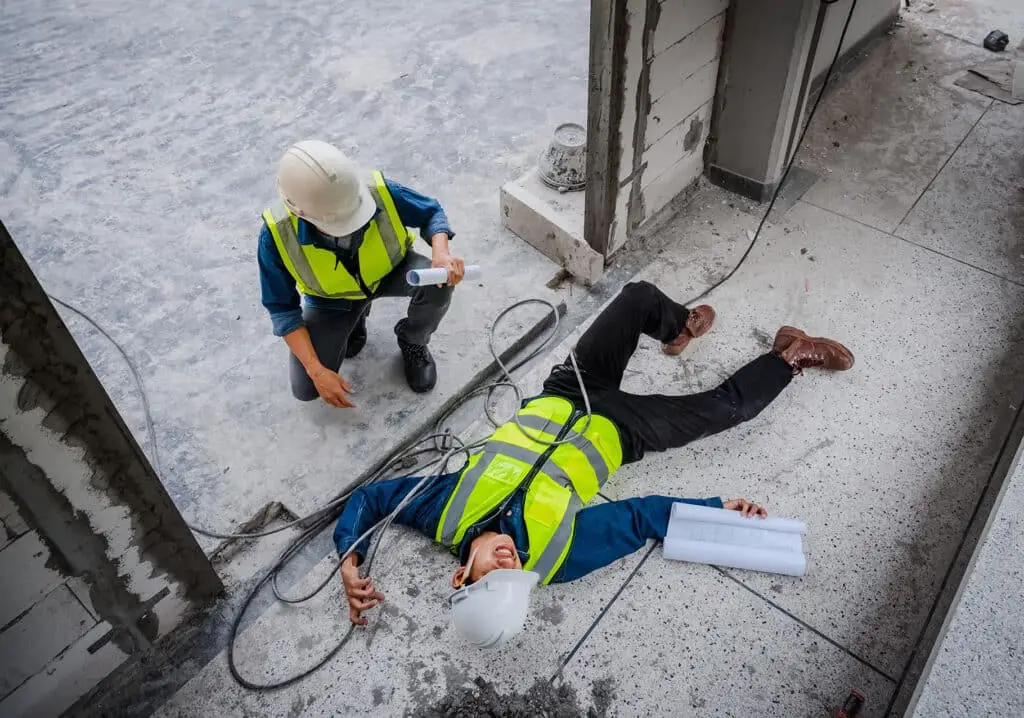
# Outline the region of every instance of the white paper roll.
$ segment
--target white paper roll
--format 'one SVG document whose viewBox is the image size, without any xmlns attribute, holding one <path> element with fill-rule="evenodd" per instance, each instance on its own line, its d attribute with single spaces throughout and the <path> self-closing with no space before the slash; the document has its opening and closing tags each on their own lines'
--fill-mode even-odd
<svg viewBox="0 0 1024 718">
<path fill-rule="evenodd" d="M 806 560 L 803 554 L 727 544 L 679 539 L 666 538 L 664 542 L 664 555 L 666 559 L 694 562 L 727 567 L 760 571 L 800 577 L 804 576 L 806 569 Z"/>
<path fill-rule="evenodd" d="M 428 268 L 430 269 L 414 270 L 408 271 L 406 277 L 408 284 L 412 286 L 421 286 L 442 284 L 446 284 L 448 280 L 448 275 L 447 270 L 440 268 Z M 467 265 L 465 268 L 464 280 L 478 279 L 482 274 L 482 268 L 478 265 Z"/>
<path fill-rule="evenodd" d="M 802 520 L 774 517 L 763 518 L 755 517 L 744 517 L 740 512 L 677 502 L 672 505 L 671 520 L 697 521 L 737 526 L 745 528 L 756 528 L 766 530 L 802 534 L 806 534 L 806 524 Z"/>
<path fill-rule="evenodd" d="M 664 557 L 671 559 L 796 576 L 804 576 L 806 569 L 806 561 L 803 549 L 803 536 L 806 531 L 806 524 L 798 519 L 743 517 L 739 512 L 678 502 L 674 504 L 664 540 Z"/>
</svg>

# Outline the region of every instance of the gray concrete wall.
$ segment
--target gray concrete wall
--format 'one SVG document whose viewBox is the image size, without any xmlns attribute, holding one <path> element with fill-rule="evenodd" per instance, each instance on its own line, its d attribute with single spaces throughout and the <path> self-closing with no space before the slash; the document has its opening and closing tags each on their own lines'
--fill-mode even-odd
<svg viewBox="0 0 1024 718">
<path fill-rule="evenodd" d="M 700 177 L 704 168 L 703 151 L 708 132 L 728 0 L 626 0 L 622 112 L 618 124 L 620 156 L 618 166 L 619 183 L 607 255 L 620 248 L 630 236 Z"/>
<path fill-rule="evenodd" d="M 0 573 L 6 584 L 0 595 L 0 715 L 57 716 L 128 658 L 142 652 L 181 622 L 187 613 L 221 590 L 221 583 L 4 227 L 0 225 L 0 470 Z"/>
<path fill-rule="evenodd" d="M 730 9 L 717 91 L 712 133 L 714 139 L 708 151 L 708 174 L 712 181 L 759 201 L 770 197 L 796 147 L 795 140 L 802 128 L 797 119 L 805 116 L 811 92 L 818 86 L 833 58 L 852 0 L 842 0 L 826 7 L 818 0 L 789 0 L 765 4 L 757 0 L 734 0 Z M 898 12 L 899 0 L 859 0 L 842 46 L 844 53 L 850 53 L 888 27 Z"/>
<path fill-rule="evenodd" d="M 859 44 L 877 34 L 883 29 L 888 28 L 898 15 L 901 0 L 858 0 L 841 52 L 845 54 L 856 49 Z M 832 60 L 846 18 L 853 0 L 839 0 L 826 8 L 826 14 L 819 37 L 811 74 L 817 80 L 827 69 Z"/>
</svg>

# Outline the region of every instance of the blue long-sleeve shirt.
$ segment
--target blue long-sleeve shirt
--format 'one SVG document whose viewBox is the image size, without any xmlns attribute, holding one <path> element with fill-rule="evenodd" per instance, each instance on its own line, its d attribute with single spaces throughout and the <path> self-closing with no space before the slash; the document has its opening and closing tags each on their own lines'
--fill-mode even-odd
<svg viewBox="0 0 1024 718">
<path fill-rule="evenodd" d="M 264 221 L 259 236 L 257 254 L 261 286 L 262 303 L 270 315 L 275 336 L 283 336 L 303 326 L 301 307 L 301 299 L 294 280 L 284 265 L 271 234 Z M 454 236 L 445 212 L 437 200 L 419 193 L 396 182 L 385 179 L 385 183 L 392 197 L 398 216 L 406 227 L 419 230 L 421 237 L 429 244 L 434 234 L 445 233 L 451 240 Z M 316 246 L 326 249 L 334 249 L 325 240 L 322 234 L 310 223 L 300 218 L 297 235 L 299 244 Z M 306 302 L 311 306 L 333 309 L 348 309 L 351 304 L 350 300 L 306 296 Z"/>
<path fill-rule="evenodd" d="M 678 502 L 722 508 L 721 498 L 684 499 L 661 496 L 650 496 L 598 504 L 584 508 L 576 514 L 574 537 L 565 560 L 552 582 L 564 582 L 577 579 L 638 550 L 650 539 L 663 539 L 667 530 L 672 504 Z M 353 493 L 336 525 L 334 539 L 339 553 L 345 553 L 359 536 L 393 511 L 418 482 L 420 478 L 400 478 L 367 485 Z M 412 499 L 395 518 L 396 522 L 414 528 L 434 540 L 443 509 L 457 485 L 459 474 L 453 473 L 438 478 Z M 484 526 L 479 525 L 463 539 L 463 544 L 474 539 L 483 530 L 492 530 L 512 536 L 523 564 L 529 559 L 527 534 L 523 515 L 524 491 L 518 490 L 498 517 Z M 365 540 L 355 550 L 362 561 L 369 546 Z"/>
</svg>

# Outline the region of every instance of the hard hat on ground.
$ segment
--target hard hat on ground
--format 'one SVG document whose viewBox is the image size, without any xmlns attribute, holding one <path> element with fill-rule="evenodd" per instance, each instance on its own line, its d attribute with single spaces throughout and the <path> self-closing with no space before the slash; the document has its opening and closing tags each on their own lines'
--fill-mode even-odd
<svg viewBox="0 0 1024 718">
<path fill-rule="evenodd" d="M 358 166 L 334 146 L 320 140 L 305 140 L 295 144 L 286 151 L 279 162 L 277 173 L 277 187 L 282 200 L 291 212 L 310 222 L 324 233 L 337 237 L 350 235 L 368 223 L 376 212 L 376 205 Z"/>
<path fill-rule="evenodd" d="M 522 630 L 528 613 L 530 593 L 541 577 L 535 572 L 516 569 L 495 569 L 473 584 L 456 590 L 449 598 L 452 611 L 452 622 L 457 633 L 470 644 L 479 648 L 501 647 Z"/>
</svg>

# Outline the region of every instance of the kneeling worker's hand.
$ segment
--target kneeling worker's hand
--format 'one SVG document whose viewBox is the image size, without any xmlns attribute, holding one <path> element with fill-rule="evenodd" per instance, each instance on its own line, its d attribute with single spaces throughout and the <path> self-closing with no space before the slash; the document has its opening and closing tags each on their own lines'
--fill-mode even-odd
<svg viewBox="0 0 1024 718">
<path fill-rule="evenodd" d="M 465 271 L 465 264 L 463 259 L 452 256 L 447 251 L 436 251 L 433 255 L 431 264 L 432 268 L 440 268 L 445 269 L 448 273 L 447 285 L 454 286 L 461 282 L 464 277 Z"/>
<path fill-rule="evenodd" d="M 350 400 L 348 394 L 353 393 L 352 388 L 347 381 L 337 373 L 325 367 L 321 367 L 309 374 L 318 393 L 326 403 L 339 408 L 354 408 L 354 404 Z"/>
<path fill-rule="evenodd" d="M 764 508 L 745 499 L 741 498 L 728 500 L 723 502 L 723 508 L 730 510 L 740 511 L 744 517 L 749 517 L 757 516 L 763 518 L 767 517 L 767 513 Z"/>
<path fill-rule="evenodd" d="M 350 609 L 350 620 L 353 624 L 364 625 L 368 623 L 367 619 L 361 616 L 362 611 L 372 609 L 380 602 L 384 601 L 384 595 L 376 590 L 370 578 L 360 578 L 356 562 L 357 556 L 353 553 L 342 563 L 340 571 L 343 585 Z"/>
</svg>

